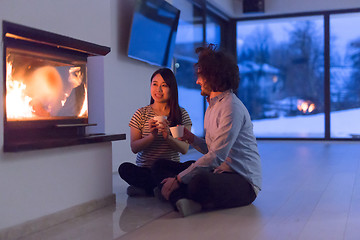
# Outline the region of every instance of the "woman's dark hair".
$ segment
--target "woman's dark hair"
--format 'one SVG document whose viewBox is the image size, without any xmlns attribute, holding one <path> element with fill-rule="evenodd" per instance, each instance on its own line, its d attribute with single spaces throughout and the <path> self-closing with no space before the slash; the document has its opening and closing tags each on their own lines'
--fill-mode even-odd
<svg viewBox="0 0 360 240">
<path fill-rule="evenodd" d="M 168 119 L 169 123 L 170 121 L 170 126 L 174 126 L 182 124 L 182 116 L 180 108 L 178 101 L 178 88 L 176 79 L 174 74 L 170 69 L 166 68 L 161 68 L 154 72 L 152 76 L 151 77 L 151 83 L 153 79 L 159 73 L 169 87 L 170 91 L 170 100 L 169 98 L 170 111 Z M 150 104 L 154 104 L 154 100 L 151 96 Z"/>
<path fill-rule="evenodd" d="M 234 58 L 226 53 L 221 51 L 217 51 L 215 44 L 210 44 L 206 47 L 200 47 L 196 49 L 196 53 L 197 53 L 199 57 L 198 61 L 195 65 L 195 71 L 204 78 L 214 92 L 222 92 L 231 89 L 234 91 L 237 90 L 240 81 L 239 70 L 238 66 Z"/>
</svg>

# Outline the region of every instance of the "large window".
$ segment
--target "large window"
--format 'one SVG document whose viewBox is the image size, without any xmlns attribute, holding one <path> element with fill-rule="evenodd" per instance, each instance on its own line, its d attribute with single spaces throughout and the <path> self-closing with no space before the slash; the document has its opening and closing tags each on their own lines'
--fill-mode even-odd
<svg viewBox="0 0 360 240">
<path fill-rule="evenodd" d="M 256 137 L 324 137 L 324 110 L 323 101 L 324 97 L 323 90 L 323 17 L 299 17 L 298 18 L 254 21 L 248 22 L 238 22 L 237 29 L 238 62 L 241 76 L 241 83 L 237 94 L 247 107 L 253 120 Z"/>
<path fill-rule="evenodd" d="M 204 136 L 204 127 L 203 123 L 204 119 L 204 115 L 206 108 L 206 102 L 204 98 L 200 93 L 200 88 L 196 83 L 196 76 L 193 65 L 197 62 L 197 57 L 195 50 L 197 47 L 202 46 L 206 43 L 212 43 L 218 45 L 219 47 L 223 44 L 221 38 L 224 26 L 223 20 L 218 17 L 214 14 L 206 10 L 206 4 L 204 1 L 202 5 L 194 5 L 193 1 L 185 0 L 174 0 L 173 4 L 181 10 L 180 18 L 174 53 L 175 62 L 174 67 L 175 74 L 178 82 L 179 94 L 179 104 L 187 110 L 193 123 L 192 132 L 198 136 Z"/>
<path fill-rule="evenodd" d="M 204 136 L 203 121 L 207 101 L 200 94 L 200 89 L 197 85 L 193 66 L 197 59 L 194 49 L 207 43 L 212 43 L 229 50 L 234 45 L 240 71 L 241 81 L 237 94 L 248 109 L 253 120 L 255 136 L 259 138 L 288 139 L 351 139 L 360 138 L 360 68 L 360 31 L 355 27 L 349 27 L 360 23 L 360 16 L 359 9 L 273 16 L 255 17 L 237 20 L 234 30 L 229 29 L 234 25 L 220 14 L 210 11 L 206 1 L 178 0 L 173 0 L 173 4 L 181 10 L 180 20 L 174 53 L 175 59 L 174 70 L 179 84 L 179 104 L 188 111 L 193 122 L 193 133 L 200 136 Z"/>
<path fill-rule="evenodd" d="M 331 113 L 330 117 L 331 121 L 331 136 L 335 138 L 342 137 L 356 137 L 360 135 L 360 49 L 360 29 L 355 27 L 355 28 L 348 26 L 356 26 L 360 25 L 360 13 L 353 13 L 351 14 L 339 14 L 330 16 L 330 55 L 331 59 L 330 66 L 330 87 Z"/>
<path fill-rule="evenodd" d="M 293 16 L 241 20 L 237 22 L 237 55 L 241 78 L 241 83 L 237 94 L 249 110 L 254 124 L 255 135 L 259 138 L 349 138 L 358 137 L 360 133 L 360 127 L 358 123 L 360 119 L 360 54 L 360 30 L 348 27 L 360 22 L 360 13 L 345 13 L 339 14 L 335 13 L 315 14 L 311 16 Z"/>
</svg>

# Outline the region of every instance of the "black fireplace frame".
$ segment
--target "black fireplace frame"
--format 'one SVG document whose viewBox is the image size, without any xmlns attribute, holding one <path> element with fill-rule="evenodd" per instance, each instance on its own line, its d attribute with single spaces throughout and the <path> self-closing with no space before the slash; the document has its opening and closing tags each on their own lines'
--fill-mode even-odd
<svg viewBox="0 0 360 240">
<path fill-rule="evenodd" d="M 78 144 L 118 140 L 126 139 L 124 134 L 116 135 L 111 135 L 97 134 L 87 137 L 85 129 L 88 126 L 96 125 L 96 123 L 88 124 L 88 117 L 84 118 L 75 118 L 43 120 L 17 121 L 7 121 L 6 114 L 6 50 L 8 47 L 41 52 L 52 54 L 66 58 L 71 57 L 71 58 L 80 59 L 87 62 L 87 57 L 92 56 L 104 56 L 108 54 L 111 49 L 107 47 L 42 30 L 13 23 L 4 20 L 2 24 L 3 34 L 3 73 L 4 123 L 4 143 L 3 148 L 4 152 L 8 152 L 48 148 Z"/>
</svg>

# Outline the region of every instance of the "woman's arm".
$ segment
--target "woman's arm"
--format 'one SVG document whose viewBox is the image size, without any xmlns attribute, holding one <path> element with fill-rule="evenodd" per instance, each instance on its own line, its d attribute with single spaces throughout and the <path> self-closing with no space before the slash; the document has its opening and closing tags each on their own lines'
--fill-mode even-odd
<svg viewBox="0 0 360 240">
<path fill-rule="evenodd" d="M 177 151 L 183 154 L 186 154 L 189 148 L 189 144 L 180 140 L 174 138 L 168 134 L 167 141 L 172 148 Z M 190 131 L 191 131 L 191 126 L 189 125 L 183 126 Z"/>
<path fill-rule="evenodd" d="M 131 144 L 130 142 L 131 149 L 133 153 L 137 153 L 141 151 L 151 145 L 154 140 L 156 136 L 158 131 L 156 127 L 158 124 L 154 123 L 156 122 L 152 120 L 149 121 L 150 134 L 143 138 L 142 139 L 142 134 L 140 130 L 136 128 L 132 127 L 130 127 L 130 138 Z"/>
</svg>

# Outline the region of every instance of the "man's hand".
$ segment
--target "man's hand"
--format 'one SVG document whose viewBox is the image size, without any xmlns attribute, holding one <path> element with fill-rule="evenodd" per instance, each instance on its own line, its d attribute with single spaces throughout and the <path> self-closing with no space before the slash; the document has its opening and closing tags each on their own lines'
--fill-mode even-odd
<svg viewBox="0 0 360 240">
<path fill-rule="evenodd" d="M 164 185 L 163 186 L 161 192 L 163 196 L 166 200 L 170 200 L 169 199 L 170 194 L 180 186 L 178 180 L 177 182 L 176 178 L 166 178 L 160 183 Z"/>
<path fill-rule="evenodd" d="M 225 172 L 233 172 L 233 171 L 227 163 L 225 160 L 221 165 L 214 169 L 213 173 L 218 174 Z M 230 159 L 229 157 L 228 159 Z"/>
<path fill-rule="evenodd" d="M 184 130 L 183 137 L 178 138 L 179 140 L 184 141 L 190 144 L 192 144 L 194 140 L 194 135 L 191 131 L 186 128 L 184 128 Z"/>
</svg>

